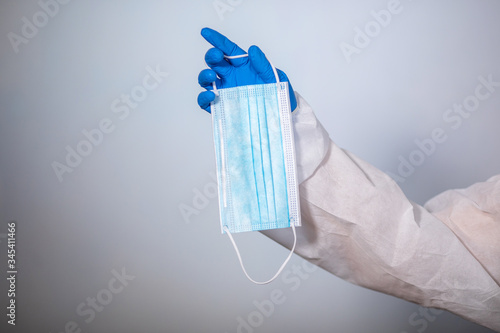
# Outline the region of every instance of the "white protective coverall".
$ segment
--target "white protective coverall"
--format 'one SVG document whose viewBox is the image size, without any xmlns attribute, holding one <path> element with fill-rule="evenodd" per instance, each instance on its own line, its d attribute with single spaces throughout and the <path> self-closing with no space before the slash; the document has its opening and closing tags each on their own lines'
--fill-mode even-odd
<svg viewBox="0 0 500 333">
<path fill-rule="evenodd" d="M 295 252 L 304 258 L 343 279 L 355 284 L 391 295 L 428 307 L 444 309 L 479 324 L 500 332 L 500 174 L 484 182 L 475 184 L 465 189 L 447 191 L 429 200 L 423 207 L 407 199 L 395 181 L 373 166 L 335 145 L 315 116 L 312 109 L 300 95 L 296 93 L 298 108 L 293 115 L 298 171 L 302 220 L 302 226 L 297 229 L 297 244 Z M 290 249 L 293 243 L 289 233 L 278 230 L 263 231 L 264 234 Z"/>
</svg>

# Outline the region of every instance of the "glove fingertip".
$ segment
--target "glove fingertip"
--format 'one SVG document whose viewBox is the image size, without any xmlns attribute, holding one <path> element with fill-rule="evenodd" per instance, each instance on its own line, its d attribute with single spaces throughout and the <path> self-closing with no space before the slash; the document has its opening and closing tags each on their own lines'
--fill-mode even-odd
<svg viewBox="0 0 500 333">
<path fill-rule="evenodd" d="M 254 45 L 253 45 L 249 48 L 248 52 L 250 59 L 255 61 L 262 62 L 263 60 L 267 61 L 267 60 L 264 53 L 263 52 L 258 46 Z"/>
<path fill-rule="evenodd" d="M 215 98 L 215 94 L 211 91 L 204 91 L 199 94 L 197 100 L 199 107 L 209 112 L 210 104 Z"/>
<path fill-rule="evenodd" d="M 249 56 L 250 62 L 252 66 L 260 77 L 265 81 L 263 82 L 270 83 L 275 82 L 275 77 L 270 63 L 264 54 L 258 46 L 253 45 L 249 49 Z"/>
<path fill-rule="evenodd" d="M 204 88 L 205 88 L 212 85 L 212 81 L 213 82 L 217 79 L 216 74 L 213 70 L 209 69 L 205 69 L 201 71 L 198 77 L 198 83 Z"/>
<path fill-rule="evenodd" d="M 216 31 L 210 28 L 206 27 L 201 30 L 201 36 L 207 41 L 211 44 L 213 45 L 213 39 L 218 37 L 217 36 Z"/>
<path fill-rule="evenodd" d="M 203 29 L 202 27 L 201 34 L 204 37 L 208 36 L 211 32 L 212 29 L 208 28 L 209 27 L 204 27 Z"/>
<path fill-rule="evenodd" d="M 224 59 L 224 55 L 222 51 L 216 48 L 212 48 L 208 50 L 205 55 L 205 60 L 207 64 L 216 64 L 220 62 Z"/>
</svg>

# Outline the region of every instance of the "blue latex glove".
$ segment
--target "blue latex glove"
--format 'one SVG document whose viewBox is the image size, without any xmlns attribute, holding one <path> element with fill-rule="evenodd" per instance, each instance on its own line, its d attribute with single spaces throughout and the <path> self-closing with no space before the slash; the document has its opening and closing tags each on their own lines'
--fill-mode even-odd
<svg viewBox="0 0 500 333">
<path fill-rule="evenodd" d="M 201 34 L 214 48 L 209 49 L 204 57 L 207 64 L 211 69 L 202 70 L 199 75 L 198 80 L 200 86 L 208 90 L 199 94 L 198 99 L 198 103 L 200 107 L 210 113 L 210 104 L 215 98 L 215 94 L 211 91 L 213 88 L 211 83 L 215 81 L 217 88 L 227 88 L 246 85 L 250 85 L 270 83 L 275 83 L 276 79 L 271 66 L 264 54 L 257 46 L 251 46 L 248 52 L 249 56 L 236 59 L 225 59 L 223 55 L 232 56 L 246 54 L 244 50 L 221 34 L 214 30 L 209 28 L 203 28 Z M 292 112 L 296 108 L 297 104 L 293 89 L 285 73 L 277 69 L 278 75 L 281 82 L 285 81 L 289 83 L 289 89 L 291 108 Z"/>
</svg>

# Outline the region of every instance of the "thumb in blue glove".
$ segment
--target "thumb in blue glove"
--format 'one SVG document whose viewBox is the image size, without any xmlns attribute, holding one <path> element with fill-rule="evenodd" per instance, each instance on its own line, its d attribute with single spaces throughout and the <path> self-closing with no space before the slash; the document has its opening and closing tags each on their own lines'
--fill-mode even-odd
<svg viewBox="0 0 500 333">
<path fill-rule="evenodd" d="M 271 65 L 262 51 L 256 46 L 250 46 L 248 53 L 248 57 L 233 59 L 227 59 L 223 56 L 234 56 L 246 54 L 246 52 L 237 45 L 218 32 L 209 28 L 204 28 L 201 32 L 202 36 L 214 47 L 208 50 L 205 56 L 205 60 L 210 69 L 201 70 L 198 79 L 200 86 L 208 90 L 199 94 L 198 99 L 198 103 L 200 107 L 210 113 L 210 104 L 215 98 L 215 94 L 211 91 L 213 88 L 212 83 L 215 82 L 217 88 L 227 88 L 246 85 L 250 85 L 270 83 L 275 83 L 276 79 Z M 285 73 L 278 69 L 277 70 L 281 82 L 288 82 L 291 107 L 292 112 L 296 108 L 297 104 L 293 89 Z"/>
</svg>

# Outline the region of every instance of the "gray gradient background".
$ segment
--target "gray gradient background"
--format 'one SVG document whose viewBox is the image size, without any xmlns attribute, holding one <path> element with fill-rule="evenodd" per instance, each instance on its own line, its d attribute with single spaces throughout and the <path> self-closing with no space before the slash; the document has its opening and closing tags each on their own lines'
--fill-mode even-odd
<svg viewBox="0 0 500 333">
<path fill-rule="evenodd" d="M 246 49 L 253 44 L 259 45 L 276 65 L 287 73 L 294 87 L 309 101 L 333 140 L 384 171 L 397 172 L 399 155 L 406 157 L 417 148 L 413 140 L 428 138 L 434 128 L 443 127 L 449 137 L 401 186 L 409 198 L 421 204 L 443 190 L 468 186 L 500 172 L 499 90 L 455 131 L 442 119 L 445 110 L 474 92 L 480 74 L 500 80 L 500 1 L 458 1 L 400 0 L 404 10 L 348 65 L 339 47 L 340 42 L 353 42 L 355 28 L 371 21 L 370 11 L 387 8 L 387 1 L 235 1 L 234 10 L 219 18 L 211 1 L 73 1 L 65 5 L 16 55 L 7 37 L 8 32 L 21 33 L 23 15 L 30 19 L 40 8 L 35 1 L 1 1 L 0 6 L 0 269 L 6 272 L 6 223 L 14 218 L 18 223 L 17 247 L 18 270 L 17 327 L 8 326 L 2 309 L 1 332 L 63 332 L 67 322 L 75 321 L 83 332 L 237 332 L 237 317 L 248 318 L 256 308 L 252 302 L 266 300 L 275 288 L 282 291 L 286 299 L 254 332 L 489 332 L 448 312 L 412 326 L 410 319 L 419 306 L 383 294 L 357 287 L 319 269 L 301 278 L 290 273 L 268 286 L 255 286 L 244 277 L 228 238 L 219 233 L 217 199 L 210 197 L 206 206 L 187 223 L 178 210 L 181 204 L 192 205 L 195 189 L 214 186 L 210 175 L 215 169 L 210 116 L 198 108 L 195 98 L 201 90 L 196 82 L 208 45 L 199 34 L 204 25 L 219 30 Z M 237 235 L 248 268 L 259 280 L 268 277 L 288 254 L 286 250 L 257 232 Z M 80 131 L 95 128 L 102 118 L 110 118 L 116 128 L 60 183 L 50 165 L 54 161 L 64 162 L 66 145 L 75 147 L 84 137 Z M 142 82 L 149 64 L 170 74 L 124 121 L 111 111 L 111 102 Z M 89 323 L 75 312 L 78 305 L 107 287 L 115 268 L 136 277 Z M 4 310 L 7 303 L 7 280 L 0 279 L 0 304 Z M 295 255 L 287 270 L 304 261 Z"/>
</svg>

